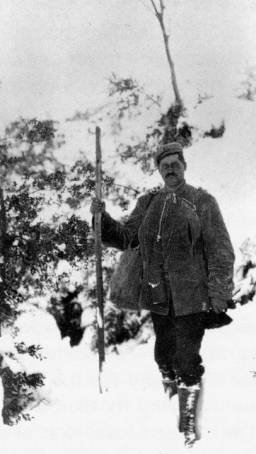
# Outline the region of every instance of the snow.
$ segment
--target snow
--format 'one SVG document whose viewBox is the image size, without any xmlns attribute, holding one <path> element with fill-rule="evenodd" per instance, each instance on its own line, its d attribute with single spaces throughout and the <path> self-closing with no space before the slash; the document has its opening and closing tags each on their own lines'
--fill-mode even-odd
<svg viewBox="0 0 256 454">
<path fill-rule="evenodd" d="M 81 346 L 71 348 L 67 339 L 61 339 L 54 320 L 50 315 L 39 309 L 22 316 L 17 322 L 20 328 L 19 339 L 29 344 L 39 344 L 43 346 L 43 354 L 47 358 L 40 362 L 21 355 L 19 366 L 30 372 L 42 372 L 46 377 L 45 386 L 40 392 L 44 402 L 32 410 L 34 418 L 31 422 L 23 422 L 14 427 L 0 426 L 1 441 L 5 454 L 15 454 L 19 450 L 27 454 L 36 452 L 40 454 L 48 453 L 65 454 L 75 450 L 83 450 L 91 454 L 105 453 L 166 454 L 172 451 L 178 454 L 184 452 L 183 436 L 178 433 L 177 426 L 178 404 L 176 395 L 170 402 L 163 391 L 158 370 L 153 359 L 153 336 L 147 344 L 130 341 L 118 348 L 119 354 L 108 352 L 104 370 L 104 393 L 100 394 L 98 388 L 98 358 L 88 348 L 91 331 L 87 328 Z M 239 248 L 244 240 L 255 235 L 255 172 L 256 166 L 254 120 L 256 113 L 256 104 L 236 99 L 223 101 L 211 99 L 189 113 L 189 121 L 197 128 L 198 139 L 186 153 L 188 182 L 205 188 L 217 198 L 232 238 L 238 259 Z M 208 453 L 225 452 L 252 454 L 256 446 L 255 424 L 256 398 L 256 338 L 255 334 L 256 306 L 254 302 L 230 312 L 235 322 L 224 328 L 206 332 L 202 347 L 202 354 L 206 368 L 201 415 L 201 438 L 193 448 L 195 453 Z M 139 168 L 127 163 L 113 168 L 123 184 L 129 183 L 149 187 L 158 184 L 160 180 L 156 173 L 151 177 L 142 174 Z M 213 124 L 218 125 L 225 120 L 226 130 L 224 136 L 218 139 L 200 139 L 200 133 Z M 3 336 L 0 347 L 2 352 L 13 348 L 10 338 Z M 107 207 L 116 218 L 119 209 L 108 202 Z M 63 261 L 58 271 L 62 272 L 66 265 Z M 108 168 L 114 163 L 109 159 Z M 84 216 L 89 217 L 89 213 L 84 211 Z"/>
<path fill-rule="evenodd" d="M 15 454 L 19 451 L 28 454 L 64 454 L 79 450 L 91 454 L 131 454 L 163 454 L 184 452 L 183 438 L 177 431 L 178 397 L 169 402 L 163 391 L 158 371 L 153 359 L 153 337 L 146 343 L 131 341 L 118 348 L 119 354 L 108 352 L 104 373 L 104 394 L 98 392 L 98 358 L 89 350 L 88 343 L 91 333 L 87 327 L 81 346 L 71 348 L 67 339 L 62 340 L 53 317 L 40 309 L 22 315 L 17 323 L 21 331 L 15 341 L 42 345 L 44 360 L 40 361 L 24 355 L 17 355 L 17 362 L 8 356 L 8 352 L 14 352 L 14 339 L 5 331 L 0 340 L 0 352 L 13 371 L 25 370 L 29 373 L 41 372 L 46 376 L 45 385 L 40 391 L 45 403 L 33 409 L 34 420 L 11 427 L 0 425 L 1 448 L 5 454 Z M 204 187 L 217 198 L 230 233 L 239 262 L 239 247 L 245 239 L 255 235 L 256 215 L 256 174 L 255 131 L 256 103 L 235 98 L 234 87 L 239 87 L 240 72 L 247 61 L 254 59 L 255 13 L 251 1 L 236 3 L 226 15 L 229 20 L 223 20 L 223 2 L 219 0 L 211 4 L 197 0 L 199 14 L 193 14 L 195 7 L 194 2 L 188 2 L 182 13 L 177 0 L 175 17 L 172 21 L 177 72 L 188 111 L 186 120 L 196 128 L 197 139 L 186 153 L 188 166 L 186 177 L 188 183 Z M 19 114 L 30 116 L 67 118 L 74 110 L 102 104 L 106 77 L 112 70 L 125 75 L 132 65 L 134 75 L 145 82 L 150 91 L 162 90 L 163 108 L 169 108 L 169 79 L 166 75 L 165 62 L 158 25 L 152 14 L 152 24 L 140 1 L 141 14 L 136 14 L 136 26 L 130 30 L 130 22 L 134 23 L 134 12 L 128 1 L 125 12 L 111 8 L 112 13 L 98 16 L 95 2 L 84 9 L 80 7 L 80 1 L 74 7 L 74 26 L 83 26 L 90 15 L 97 34 L 95 45 L 104 41 L 104 54 L 108 69 L 102 72 L 102 61 L 90 59 L 93 69 L 89 72 L 86 57 L 75 64 L 75 79 L 70 72 L 70 58 L 63 58 L 62 47 L 68 54 L 75 49 L 75 42 L 81 34 L 78 28 L 76 34 L 65 8 L 60 10 L 63 17 L 60 22 L 56 6 L 49 22 L 48 9 L 55 2 L 47 2 L 47 8 L 34 19 L 31 8 L 22 6 L 22 11 L 8 6 L 3 16 L 6 23 L 2 30 L 11 29 L 4 57 L 8 57 L 7 72 L 3 72 L 4 89 L 2 96 L 9 102 L 3 102 L 5 123 Z M 235 321 L 225 328 L 206 332 L 202 347 L 205 369 L 201 427 L 202 438 L 194 448 L 194 453 L 215 454 L 217 450 L 234 454 L 252 454 L 256 446 L 255 424 L 256 402 L 256 338 L 255 334 L 256 306 L 254 302 L 230 312 Z M 144 134 L 147 124 L 153 124 L 157 112 L 149 112 L 124 125 L 124 138 L 110 136 L 105 120 L 102 125 L 103 170 L 112 171 L 118 183 L 149 188 L 160 183 L 157 173 L 149 177 L 131 162 L 123 164 L 116 162 L 116 149 L 119 139 L 125 143 Z M 43 66 L 51 71 L 42 78 L 39 59 L 31 72 L 31 58 L 27 59 L 29 65 L 22 74 L 13 58 L 9 58 L 10 45 L 22 46 L 21 57 L 24 52 L 24 27 L 37 33 L 43 55 L 50 41 L 42 35 L 46 32 L 55 41 L 59 32 L 68 23 L 67 27 L 57 40 L 59 48 L 57 61 L 55 45 L 49 58 L 55 63 Z M 77 158 L 94 160 L 95 138 L 84 122 L 67 122 L 63 121 L 60 125 L 66 135 L 66 144 L 58 151 L 64 163 L 69 164 Z M 214 125 L 220 126 L 222 120 L 227 128 L 223 137 L 215 140 L 201 138 L 202 132 Z M 118 30 L 111 25 L 118 24 L 124 51 L 116 52 L 109 34 Z M 214 94 L 214 97 L 193 108 L 198 92 Z M 125 214 L 107 200 L 107 207 L 115 218 Z M 145 31 L 144 44 L 136 64 L 137 44 Z M 40 214 L 44 220 L 49 219 L 56 210 L 55 206 Z M 58 67 L 64 76 L 53 81 L 53 69 Z M 90 220 L 89 208 L 81 207 L 81 217 Z M 248 289 L 254 271 L 250 270 L 244 286 Z M 65 261 L 59 263 L 58 274 L 68 269 Z M 90 42 L 93 36 L 91 25 L 85 28 Z M 26 34 L 25 43 L 38 42 Z M 102 25 L 102 17 L 105 25 L 101 31 L 103 40 L 96 28 Z M 133 58 L 127 58 L 128 48 Z M 68 216 L 68 206 L 62 216 Z M 73 280 L 79 281 L 79 276 L 74 275 Z M 63 47 L 63 38 L 69 45 Z M 3 391 L 0 386 L 0 403 Z M 57 16 L 60 25 L 55 26 Z M 89 54 L 95 46 L 89 46 Z M 11 24 L 12 17 L 16 27 Z"/>
<path fill-rule="evenodd" d="M 141 344 L 131 341 L 118 348 L 119 354 L 109 352 L 104 370 L 104 394 L 98 392 L 98 359 L 88 348 L 88 329 L 80 346 L 71 348 L 67 339 L 61 340 L 54 318 L 41 309 L 32 313 L 24 314 L 18 321 L 20 331 L 18 340 L 23 341 L 27 344 L 39 344 L 43 346 L 43 354 L 47 358 L 40 362 L 20 354 L 18 363 L 7 363 L 14 369 L 18 366 L 31 373 L 42 372 L 46 377 L 45 386 L 40 392 L 44 402 L 32 410 L 34 418 L 31 422 L 23 422 L 14 427 L 0 426 L 1 446 L 6 454 L 15 454 L 18 450 L 27 454 L 36 452 L 40 454 L 48 453 L 63 454 L 76 450 L 83 450 L 91 454 L 105 453 L 162 454 L 184 452 L 183 437 L 177 431 L 178 402 L 175 396 L 170 403 L 163 391 L 158 371 L 153 359 L 153 336 L 148 343 Z M 256 166 L 254 120 L 256 113 L 255 103 L 236 99 L 222 100 L 211 99 L 189 113 L 188 120 L 197 128 L 198 139 L 186 153 L 188 168 L 186 176 L 189 183 L 204 187 L 216 197 L 220 205 L 238 256 L 240 246 L 245 239 L 255 234 L 256 215 L 255 206 L 256 191 L 254 191 Z M 201 423 L 202 438 L 193 449 L 195 453 L 211 454 L 215 451 L 251 454 L 256 447 L 256 438 L 254 425 L 256 406 L 256 338 L 255 334 L 256 306 L 254 302 L 230 312 L 235 321 L 228 327 L 206 332 L 202 348 L 202 354 L 206 368 Z M 117 176 L 116 181 L 149 187 L 157 185 L 160 181 L 156 172 L 152 177 L 142 174 L 138 166 L 118 163 L 113 169 Z M 226 127 L 224 137 L 217 139 L 200 139 L 200 133 L 212 125 L 219 125 L 224 119 Z M 4 354 L 13 348 L 12 339 L 3 333 L 0 350 Z M 108 202 L 107 207 L 115 218 L 122 213 Z M 66 269 L 66 263 L 60 262 L 58 273 Z M 81 215 L 90 218 L 87 207 Z M 71 142 L 79 139 L 74 132 Z M 109 158 L 108 169 L 114 164 Z"/>
<path fill-rule="evenodd" d="M 188 183 L 197 186 L 201 186 L 215 196 L 220 206 L 225 221 L 230 232 L 238 260 L 240 247 L 245 238 L 255 236 L 256 212 L 253 208 L 256 204 L 256 155 L 255 151 L 256 141 L 254 122 L 256 115 L 256 103 L 237 98 L 234 93 L 220 97 L 216 96 L 211 98 L 196 106 L 192 103 L 187 105 L 187 112 L 186 121 L 195 128 L 193 134 L 194 142 L 185 152 L 185 157 L 188 165 L 185 176 Z M 103 169 L 115 178 L 116 184 L 149 189 L 162 183 L 161 178 L 157 172 L 150 176 L 142 172 L 139 165 L 135 165 L 131 160 L 121 163 L 116 150 L 118 143 L 133 144 L 133 136 L 141 138 L 146 130 L 145 119 L 146 113 L 148 125 L 152 125 L 161 113 L 152 109 L 147 114 L 140 104 L 143 113 L 138 121 L 137 117 L 130 119 L 125 122 L 119 137 L 111 136 L 107 119 L 100 123 L 102 130 L 102 141 Z M 60 126 L 66 137 L 66 143 L 57 153 L 57 158 L 70 165 L 76 158 L 88 159 L 94 162 L 95 156 L 95 137 L 87 131 L 84 123 L 78 122 L 69 122 Z M 213 125 L 218 127 L 223 120 L 226 128 L 223 136 L 217 139 L 207 138 L 202 138 L 203 133 L 210 130 Z M 106 207 L 113 217 L 119 218 L 125 214 L 120 208 L 107 199 Z M 81 217 L 91 222 L 91 215 L 89 211 L 90 199 L 87 204 L 80 209 Z M 130 206 L 129 211 L 135 206 L 135 199 Z"/>
<path fill-rule="evenodd" d="M 246 236 L 253 236 L 255 231 L 256 217 L 254 207 L 256 203 L 255 183 L 256 179 L 256 157 L 255 152 L 256 138 L 253 125 L 253 119 L 256 113 L 255 103 L 234 98 L 222 99 L 215 98 L 209 100 L 190 113 L 190 121 L 201 132 L 210 129 L 212 125 L 219 126 L 224 119 L 226 129 L 223 137 L 214 140 L 210 138 L 198 140 L 186 153 L 186 157 L 188 165 L 187 176 L 188 183 L 203 187 L 215 196 L 220 206 L 237 253 Z"/>
<path fill-rule="evenodd" d="M 25 340 L 30 343 L 37 339 L 44 340 L 48 358 L 40 363 L 41 370 L 47 375 L 46 390 L 42 390 L 48 398 L 46 406 L 42 403 L 31 412 L 34 417 L 31 422 L 22 422 L 15 426 L 0 426 L 1 444 L 5 454 L 15 454 L 18 450 L 28 454 L 36 452 L 42 454 L 53 452 L 57 454 L 65 454 L 75 450 L 96 454 L 134 453 L 161 454 L 186 452 L 182 436 L 177 429 L 178 406 L 177 395 L 170 402 L 163 390 L 159 373 L 153 359 L 154 337 L 150 337 L 149 343 L 139 344 L 135 341 L 130 341 L 117 348 L 120 354 L 108 352 L 104 367 L 103 382 L 103 395 L 98 392 L 98 356 L 89 351 L 85 340 L 78 347 L 70 348 L 67 339 L 61 340 L 54 321 L 51 316 L 38 310 L 36 315 L 24 314 L 19 322 L 21 338 L 27 335 Z M 226 452 L 251 454 L 256 447 L 255 422 L 256 398 L 256 378 L 254 374 L 256 367 L 256 338 L 255 333 L 256 307 L 255 302 L 229 312 L 235 321 L 227 327 L 206 332 L 202 347 L 202 353 L 206 370 L 204 377 L 203 398 L 201 413 L 201 437 L 192 450 L 196 453 L 215 453 L 218 449 L 222 452 Z"/>
</svg>

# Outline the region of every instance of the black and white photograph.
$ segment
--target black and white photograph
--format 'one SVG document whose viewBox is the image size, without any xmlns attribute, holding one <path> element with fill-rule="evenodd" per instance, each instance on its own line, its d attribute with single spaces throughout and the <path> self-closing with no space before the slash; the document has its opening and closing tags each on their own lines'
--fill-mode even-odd
<svg viewBox="0 0 256 454">
<path fill-rule="evenodd" d="M 0 313 L 0 437 L 2 454 L 77 454 L 181 454 L 189 451 L 197 454 L 254 454 L 256 447 L 256 70 L 256 3 L 251 0 L 7 0 L 0 3 Z"/>
</svg>

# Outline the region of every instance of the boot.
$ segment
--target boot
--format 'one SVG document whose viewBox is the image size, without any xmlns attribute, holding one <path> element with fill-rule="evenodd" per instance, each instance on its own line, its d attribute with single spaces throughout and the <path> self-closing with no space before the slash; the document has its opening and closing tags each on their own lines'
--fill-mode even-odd
<svg viewBox="0 0 256 454">
<path fill-rule="evenodd" d="M 176 380 L 173 380 L 167 377 L 164 377 L 162 380 L 163 385 L 165 393 L 168 395 L 169 399 L 170 399 L 175 395 L 176 395 L 178 391 L 177 388 Z"/>
<path fill-rule="evenodd" d="M 200 382 L 191 386 L 187 386 L 182 383 L 178 386 L 179 408 L 180 415 L 179 424 L 179 431 L 184 433 L 185 439 L 185 445 L 188 447 L 192 447 L 197 439 L 199 439 L 196 425 L 197 409 L 200 392 L 201 386 Z"/>
</svg>

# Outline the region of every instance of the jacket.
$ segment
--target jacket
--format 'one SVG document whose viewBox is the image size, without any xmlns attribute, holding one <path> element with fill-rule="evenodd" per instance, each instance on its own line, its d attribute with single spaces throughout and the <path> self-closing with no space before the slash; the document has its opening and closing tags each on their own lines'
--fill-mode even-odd
<svg viewBox="0 0 256 454">
<path fill-rule="evenodd" d="M 167 314 L 169 310 L 169 299 L 171 298 L 175 315 L 180 316 L 203 311 L 207 311 L 210 307 L 211 297 L 231 300 L 233 287 L 233 275 L 234 253 L 230 238 L 218 205 L 214 197 L 204 190 L 184 183 L 175 193 L 170 193 L 163 190 L 157 190 L 154 194 L 148 193 L 138 198 L 135 208 L 125 223 L 116 222 L 108 213 L 104 213 L 102 219 L 102 240 L 106 245 L 125 250 L 129 244 L 133 246 L 140 245 L 143 264 L 143 277 L 140 304 L 142 308 L 161 314 Z"/>
</svg>

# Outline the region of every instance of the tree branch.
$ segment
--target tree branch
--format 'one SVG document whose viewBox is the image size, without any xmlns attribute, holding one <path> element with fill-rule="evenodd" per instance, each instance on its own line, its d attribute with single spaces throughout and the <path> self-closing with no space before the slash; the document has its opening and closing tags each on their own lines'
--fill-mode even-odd
<svg viewBox="0 0 256 454">
<path fill-rule="evenodd" d="M 155 13 L 160 25 L 164 41 L 165 49 L 166 54 L 170 70 L 171 76 L 172 86 L 174 93 L 175 99 L 175 103 L 180 106 L 183 106 L 183 104 L 180 93 L 178 87 L 175 69 L 174 63 L 171 56 L 169 45 L 169 37 L 167 33 L 166 34 L 166 29 L 164 21 L 164 11 L 165 7 L 164 0 L 160 0 L 160 10 L 159 12 L 155 4 L 154 0 L 150 0 L 155 12 Z"/>
<path fill-rule="evenodd" d="M 139 190 L 134 188 L 130 186 L 121 185 L 121 184 L 114 183 L 113 186 L 120 187 L 121 187 L 128 190 L 133 191 L 137 194 L 141 193 L 140 192 Z"/>
<path fill-rule="evenodd" d="M 160 0 L 160 6 L 162 15 L 163 15 L 165 7 L 163 0 Z"/>
<path fill-rule="evenodd" d="M 153 7 L 155 13 L 158 19 L 159 15 L 159 12 L 156 7 L 154 0 L 150 0 Z"/>
</svg>

